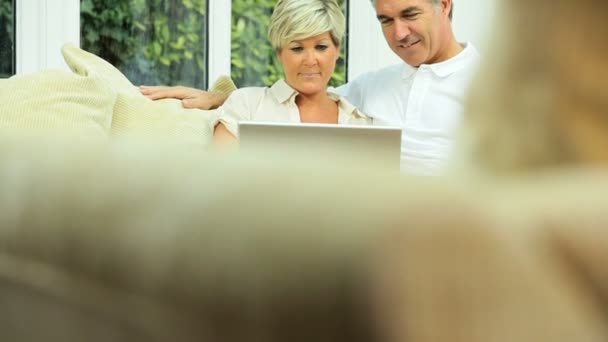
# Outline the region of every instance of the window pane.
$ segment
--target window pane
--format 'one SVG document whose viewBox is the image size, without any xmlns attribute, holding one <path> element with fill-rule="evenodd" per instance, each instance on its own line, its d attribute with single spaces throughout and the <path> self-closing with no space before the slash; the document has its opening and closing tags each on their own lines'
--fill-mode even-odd
<svg viewBox="0 0 608 342">
<path fill-rule="evenodd" d="M 207 76 L 207 0 L 81 0 L 81 44 L 84 49 L 103 58 L 121 70 L 134 85 L 146 84 L 185 85 L 205 89 Z"/>
<path fill-rule="evenodd" d="M 267 35 L 269 20 L 276 0 L 253 1 L 249 0 L 232 0 L 232 34 L 231 69 L 232 77 L 238 87 L 249 86 L 268 86 L 283 77 L 282 69 L 268 40 Z M 347 49 L 347 36 L 342 43 L 340 56 L 333 76 L 329 85 L 336 86 L 346 82 L 346 64 L 345 53 Z M 348 0 L 339 0 L 346 14 Z"/>
<path fill-rule="evenodd" d="M 15 5 L 14 0 L 0 0 L 0 78 L 5 78 L 9 77 L 15 73 L 15 51 L 14 47 L 15 37 L 14 35 L 15 31 L 14 22 L 15 24 Z"/>
</svg>

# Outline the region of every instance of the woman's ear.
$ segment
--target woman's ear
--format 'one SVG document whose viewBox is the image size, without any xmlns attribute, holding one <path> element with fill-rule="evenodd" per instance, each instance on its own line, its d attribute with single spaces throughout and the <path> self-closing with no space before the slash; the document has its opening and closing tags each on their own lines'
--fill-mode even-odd
<svg viewBox="0 0 608 342">
<path fill-rule="evenodd" d="M 283 49 L 276 49 L 275 51 L 275 55 L 278 60 L 281 61 L 282 64 L 281 56 L 282 50 Z"/>
</svg>

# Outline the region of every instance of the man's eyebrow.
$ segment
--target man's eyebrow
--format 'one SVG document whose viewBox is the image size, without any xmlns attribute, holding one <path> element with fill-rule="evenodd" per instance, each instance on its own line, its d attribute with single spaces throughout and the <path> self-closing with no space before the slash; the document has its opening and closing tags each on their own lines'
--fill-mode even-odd
<svg viewBox="0 0 608 342">
<path fill-rule="evenodd" d="M 413 7 L 409 7 L 401 11 L 400 14 L 402 17 L 409 16 L 410 16 L 416 13 L 417 12 L 421 11 L 421 8 L 420 8 L 416 6 L 411 6 Z"/>
<path fill-rule="evenodd" d="M 400 14 L 401 17 L 405 17 L 413 15 L 422 10 L 417 6 L 411 6 L 401 11 Z M 380 21 L 392 19 L 392 18 L 386 15 L 380 14 L 376 16 L 379 21 Z"/>
</svg>

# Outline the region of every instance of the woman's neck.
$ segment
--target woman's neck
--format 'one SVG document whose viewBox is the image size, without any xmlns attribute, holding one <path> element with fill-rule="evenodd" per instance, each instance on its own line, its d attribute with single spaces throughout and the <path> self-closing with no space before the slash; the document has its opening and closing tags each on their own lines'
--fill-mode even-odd
<svg viewBox="0 0 608 342">
<path fill-rule="evenodd" d="M 326 104 L 330 101 L 332 101 L 327 92 L 321 92 L 313 94 L 303 94 L 301 93 L 297 95 L 295 100 L 298 107 L 312 107 L 320 105 Z"/>
<path fill-rule="evenodd" d="M 318 123 L 337 123 L 338 117 L 338 104 L 325 92 L 312 95 L 299 94 L 296 98 L 296 104 L 299 110 L 301 122 Z"/>
</svg>

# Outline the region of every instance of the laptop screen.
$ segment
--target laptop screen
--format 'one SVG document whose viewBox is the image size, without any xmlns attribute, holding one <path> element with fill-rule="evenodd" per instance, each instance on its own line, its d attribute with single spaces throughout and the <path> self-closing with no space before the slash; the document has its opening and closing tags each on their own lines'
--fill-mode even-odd
<svg viewBox="0 0 608 342">
<path fill-rule="evenodd" d="M 297 123 L 285 123 L 253 122 L 245 121 L 239 123 L 239 147 L 240 151 L 277 152 L 292 155 L 296 154 L 322 161 L 332 162 L 343 159 L 368 165 L 374 165 L 385 168 L 399 168 L 401 139 L 401 128 L 397 127 L 368 126 L 350 125 Z"/>
</svg>

